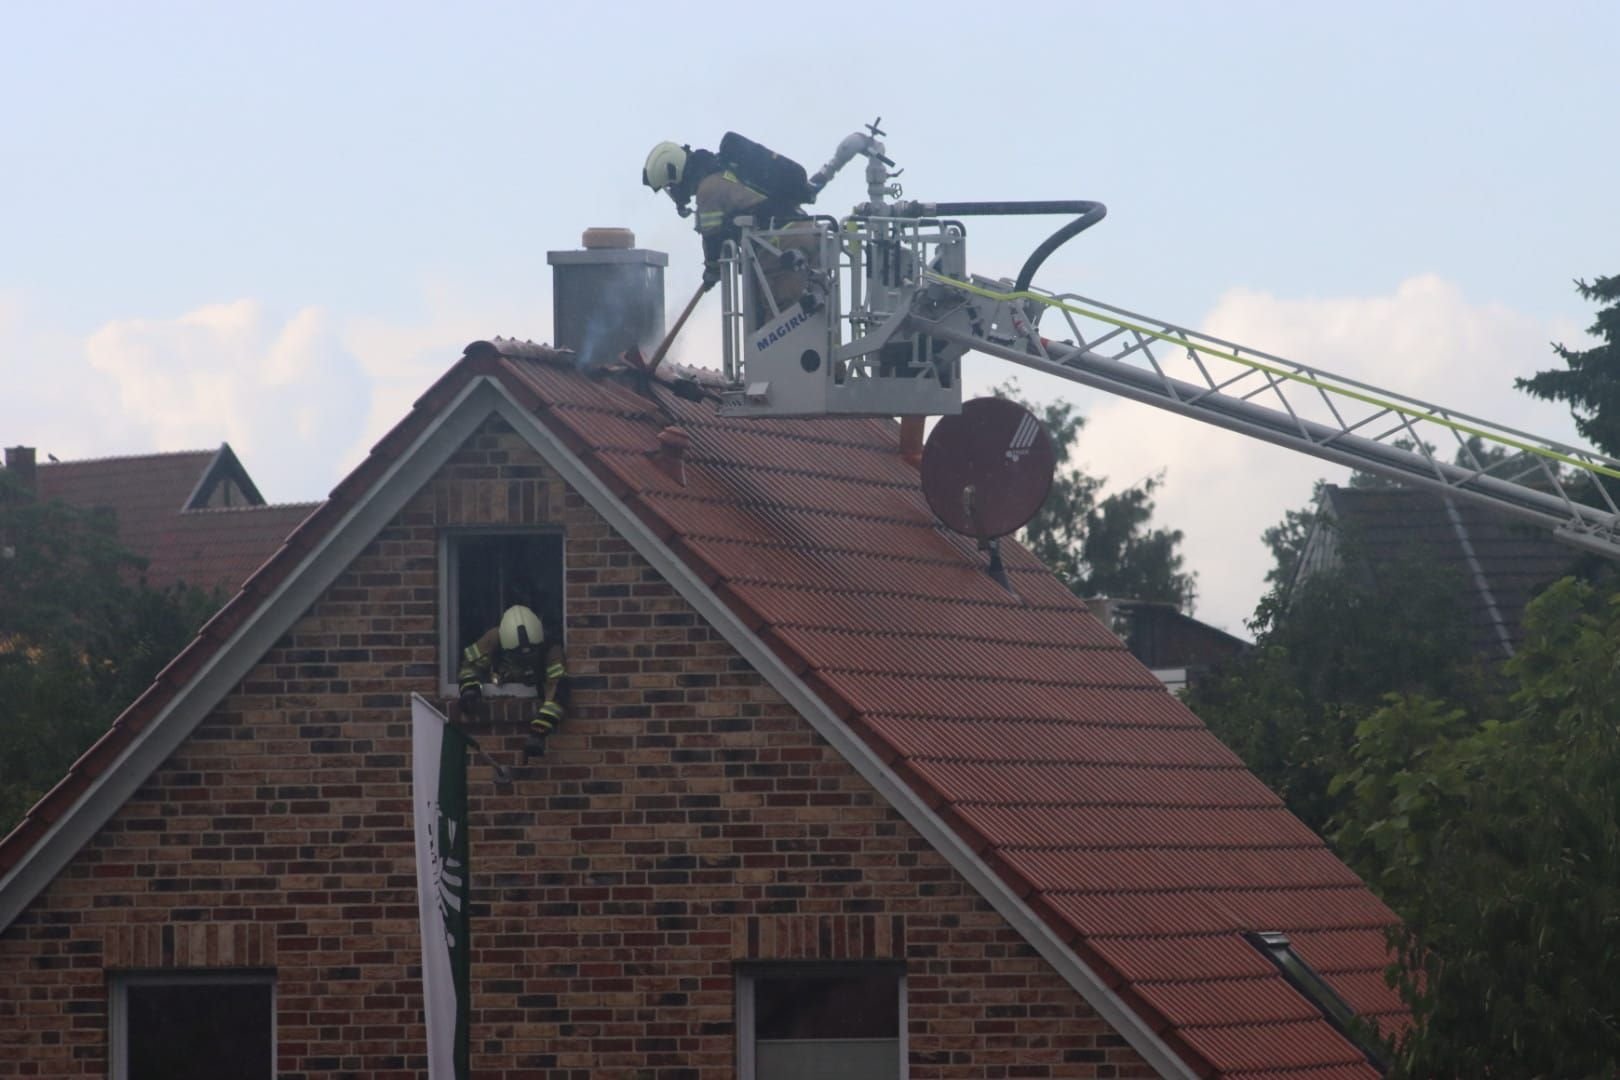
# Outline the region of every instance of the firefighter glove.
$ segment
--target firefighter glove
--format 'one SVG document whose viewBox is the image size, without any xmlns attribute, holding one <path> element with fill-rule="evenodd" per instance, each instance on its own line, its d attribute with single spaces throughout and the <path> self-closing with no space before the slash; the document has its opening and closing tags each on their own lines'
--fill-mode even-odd
<svg viewBox="0 0 1620 1080">
<path fill-rule="evenodd" d="M 523 748 L 523 756 L 525 760 L 532 758 L 545 756 L 546 744 L 546 733 L 534 727 L 529 733 Z"/>
<path fill-rule="evenodd" d="M 706 290 L 712 287 L 719 282 L 721 274 L 718 263 L 706 263 L 701 283 L 703 288 Z"/>
</svg>

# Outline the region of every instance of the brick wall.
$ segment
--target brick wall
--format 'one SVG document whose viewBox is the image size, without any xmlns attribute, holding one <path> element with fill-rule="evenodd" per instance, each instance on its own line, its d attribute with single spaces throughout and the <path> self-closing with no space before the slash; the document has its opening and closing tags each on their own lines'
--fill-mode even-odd
<svg viewBox="0 0 1620 1080">
<path fill-rule="evenodd" d="M 1149 1077 L 1152 1072 L 951 868 L 649 566 L 510 432 L 493 420 L 398 517 L 0 939 L 0 1076 L 107 1076 L 107 972 L 267 968 L 276 972 L 278 1059 L 282 1077 L 421 1077 L 425 1067 L 409 787 L 409 693 L 437 693 L 437 536 L 442 525 L 556 523 L 566 528 L 569 667 L 576 679 L 575 709 L 542 763 L 516 768 L 512 787 L 497 788 L 486 765 L 471 766 L 474 929 L 472 1061 L 475 1076 L 684 1078 L 734 1073 L 733 964 L 743 960 L 903 958 L 907 970 L 911 1077 Z M 475 731 L 494 756 L 517 762 L 525 705 L 497 701 Z"/>
</svg>

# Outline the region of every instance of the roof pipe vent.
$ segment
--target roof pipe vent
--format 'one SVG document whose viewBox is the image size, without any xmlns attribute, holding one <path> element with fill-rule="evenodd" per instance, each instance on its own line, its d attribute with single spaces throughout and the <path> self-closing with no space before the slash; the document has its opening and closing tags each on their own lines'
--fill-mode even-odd
<svg viewBox="0 0 1620 1080">
<path fill-rule="evenodd" d="M 667 253 L 636 248 L 634 233 L 627 228 L 586 228 L 580 250 L 547 252 L 547 261 L 553 268 L 553 326 L 556 347 L 574 351 L 581 368 L 608 362 L 635 347 L 648 354 L 664 336 L 664 269 L 668 263 Z"/>
<path fill-rule="evenodd" d="M 659 445 L 657 449 L 649 452 L 658 468 L 677 483 L 684 487 L 686 483 L 684 467 L 685 453 L 690 444 L 690 437 L 684 429 L 678 426 L 671 425 L 664 428 L 659 432 L 657 438 Z"/>
<path fill-rule="evenodd" d="M 900 417 L 900 457 L 908 464 L 920 468 L 924 449 L 924 429 L 926 417 L 919 415 L 906 415 Z"/>
</svg>

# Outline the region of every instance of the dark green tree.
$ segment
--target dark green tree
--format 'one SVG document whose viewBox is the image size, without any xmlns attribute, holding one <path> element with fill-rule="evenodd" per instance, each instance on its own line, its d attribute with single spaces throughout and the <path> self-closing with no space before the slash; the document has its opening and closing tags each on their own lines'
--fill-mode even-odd
<svg viewBox="0 0 1620 1080">
<path fill-rule="evenodd" d="M 1179 548 L 1182 531 L 1151 527 L 1155 495 L 1163 476 L 1150 477 L 1138 485 L 1107 495 L 1101 495 L 1107 478 L 1093 476 L 1078 469 L 1075 447 L 1085 422 L 1070 403 L 1058 401 L 1039 408 L 1020 399 L 1016 383 L 997 388 L 996 393 L 1024 405 L 1041 417 L 1053 442 L 1058 471 L 1045 503 L 1019 535 L 1019 539 L 1079 597 L 1105 596 L 1169 602 L 1190 612 L 1195 598 L 1195 574 L 1185 571 Z"/>
<path fill-rule="evenodd" d="M 1470 647 L 1454 574 L 1415 553 L 1382 565 L 1376 578 L 1366 572 L 1355 537 L 1341 537 L 1342 565 L 1318 572 L 1293 589 L 1274 588 L 1260 603 L 1250 627 L 1257 637 L 1254 649 L 1227 662 L 1188 691 L 1187 703 L 1305 823 L 1321 833 L 1328 827 L 1340 800 L 1329 789 L 1334 776 L 1348 767 L 1358 725 L 1393 692 L 1435 693 L 1481 704 L 1488 687 Z"/>
<path fill-rule="evenodd" d="M 1395 940 L 1400 960 L 1392 974 L 1414 1012 L 1415 1026 L 1397 1050 L 1395 1074 L 1402 1077 L 1608 1078 L 1620 1071 L 1620 822 L 1620 598 L 1567 578 L 1533 601 L 1526 612 L 1527 643 L 1506 669 L 1515 686 L 1506 715 L 1486 716 L 1469 704 L 1428 697 L 1398 696 L 1359 723 L 1351 766 L 1334 784 L 1342 799 L 1336 843 L 1405 920 Z"/>
<path fill-rule="evenodd" d="M 1272 554 L 1273 563 L 1264 580 L 1273 589 L 1286 590 L 1292 582 L 1309 537 L 1321 514 L 1320 506 L 1326 481 L 1319 479 L 1313 485 L 1310 504 L 1301 509 L 1285 511 L 1283 520 L 1262 532 L 1262 541 Z"/>
<path fill-rule="evenodd" d="M 1609 456 L 1620 456 L 1620 275 L 1595 278 L 1591 284 L 1579 279 L 1574 284 L 1583 298 L 1603 305 L 1589 331 L 1600 343 L 1585 350 L 1572 349 L 1556 342 L 1552 346 L 1566 367 L 1543 370 L 1530 377 L 1515 379 L 1515 387 L 1541 399 L 1568 403 L 1581 436 Z"/>
<path fill-rule="evenodd" d="M 112 518 L 56 502 L 40 502 L 18 490 L 12 477 L 0 471 L 0 835 L 8 830 L 35 801 L 64 775 L 71 764 L 174 657 L 217 605 L 216 599 L 187 587 L 158 591 L 136 584 L 140 561 L 119 544 Z"/>
</svg>

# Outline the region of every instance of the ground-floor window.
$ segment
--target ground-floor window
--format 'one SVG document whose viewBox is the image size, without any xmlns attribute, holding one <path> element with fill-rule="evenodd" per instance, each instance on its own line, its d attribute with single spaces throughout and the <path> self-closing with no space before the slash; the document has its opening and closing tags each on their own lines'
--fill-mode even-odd
<svg viewBox="0 0 1620 1080">
<path fill-rule="evenodd" d="M 737 970 L 739 1066 L 740 1080 L 809 1080 L 831 1076 L 853 1080 L 897 1080 L 906 1076 L 905 1029 L 905 983 L 903 966 L 893 963 L 792 964 L 744 965 Z"/>
<path fill-rule="evenodd" d="M 269 973 L 203 971 L 117 974 L 110 979 L 111 1080 L 216 1080 L 222 1076 L 242 1080 L 268 1080 L 275 1075 L 274 1036 L 274 976 Z"/>
</svg>

